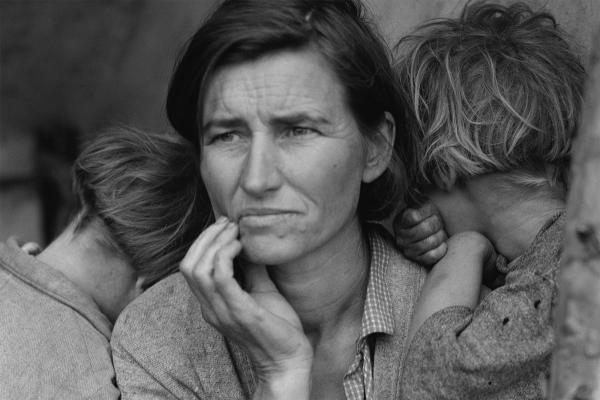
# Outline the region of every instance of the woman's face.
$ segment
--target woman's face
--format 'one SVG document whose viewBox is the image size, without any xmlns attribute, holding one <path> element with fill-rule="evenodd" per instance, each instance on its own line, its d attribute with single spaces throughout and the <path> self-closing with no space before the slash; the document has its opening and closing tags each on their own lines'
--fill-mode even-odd
<svg viewBox="0 0 600 400">
<path fill-rule="evenodd" d="M 275 265 L 292 262 L 324 248 L 350 226 L 356 226 L 356 212 L 361 182 L 375 179 L 369 167 L 369 148 L 344 100 L 344 90 L 324 59 L 317 52 L 307 51 L 284 51 L 263 57 L 258 60 L 222 68 L 216 73 L 208 87 L 203 113 L 201 171 L 216 216 L 225 215 L 239 224 L 244 255 L 253 262 Z"/>
</svg>

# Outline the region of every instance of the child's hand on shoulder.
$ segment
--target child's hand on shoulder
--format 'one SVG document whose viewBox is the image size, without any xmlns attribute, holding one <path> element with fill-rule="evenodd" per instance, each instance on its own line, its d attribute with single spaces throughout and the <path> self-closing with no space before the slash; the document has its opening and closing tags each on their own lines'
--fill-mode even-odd
<svg viewBox="0 0 600 400">
<path fill-rule="evenodd" d="M 407 208 L 394 219 L 394 233 L 397 244 L 407 258 L 418 262 L 426 266 L 433 266 L 446 254 L 447 248 L 446 242 L 447 238 L 442 218 L 438 210 L 433 204 L 429 202 L 418 208 Z"/>
</svg>

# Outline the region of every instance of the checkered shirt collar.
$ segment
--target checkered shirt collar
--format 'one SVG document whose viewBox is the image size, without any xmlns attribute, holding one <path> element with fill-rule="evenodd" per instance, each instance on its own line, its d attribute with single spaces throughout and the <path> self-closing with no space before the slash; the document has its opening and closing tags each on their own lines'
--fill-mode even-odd
<svg viewBox="0 0 600 400">
<path fill-rule="evenodd" d="M 371 257 L 368 284 L 362 319 L 360 341 L 364 339 L 369 335 L 373 333 L 378 333 L 393 334 L 394 330 L 393 310 L 391 300 L 391 295 L 386 278 L 390 256 L 389 249 L 383 237 L 378 234 L 375 229 L 371 229 L 368 235 Z"/>
</svg>

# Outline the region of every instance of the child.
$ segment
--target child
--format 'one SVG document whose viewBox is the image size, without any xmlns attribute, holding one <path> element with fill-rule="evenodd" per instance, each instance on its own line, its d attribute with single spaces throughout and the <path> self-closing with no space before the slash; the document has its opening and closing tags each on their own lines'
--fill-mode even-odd
<svg viewBox="0 0 600 400">
<path fill-rule="evenodd" d="M 396 48 L 403 52 L 398 68 L 409 104 L 413 130 L 420 138 L 416 184 L 440 212 L 449 236 L 446 255 L 433 267 L 422 292 L 409 335 L 412 339 L 404 370 L 401 399 L 539 399 L 543 397 L 553 346 L 552 310 L 557 297 L 556 279 L 560 261 L 569 157 L 581 102 L 584 70 L 550 14 L 533 11 L 523 3 L 506 6 L 476 3 L 468 6 L 460 18 L 435 20 L 420 27 L 413 35 L 401 40 Z M 494 275 L 494 265 L 498 273 L 505 274 L 505 283 L 489 293 L 480 291 L 482 275 Z M 403 237 L 418 227 L 419 218 L 408 214 L 400 224 Z M 424 253 L 427 243 L 412 243 Z M 439 250 L 438 241 L 430 246 Z M 496 262 L 495 250 L 501 255 Z"/>
<path fill-rule="evenodd" d="M 68 227 L 41 252 L 28 245 L 30 255 L 12 243 L 0 244 L 0 381 L 0 398 L 89 398 L 118 399 L 120 393 L 116 388 L 109 343 L 113 323 L 123 308 L 146 288 L 177 269 L 180 261 L 210 215 L 207 200 L 203 202 L 198 169 L 193 148 L 187 141 L 175 135 L 150 134 L 123 128 L 113 128 L 99 134 L 84 150 L 75 162 L 73 180 L 78 202 L 77 214 Z"/>
</svg>

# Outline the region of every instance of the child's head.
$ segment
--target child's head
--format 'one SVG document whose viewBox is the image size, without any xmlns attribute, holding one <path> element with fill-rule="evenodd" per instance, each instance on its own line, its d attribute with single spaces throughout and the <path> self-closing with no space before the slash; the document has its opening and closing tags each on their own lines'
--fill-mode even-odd
<svg viewBox="0 0 600 400">
<path fill-rule="evenodd" d="M 529 187 L 556 186 L 565 192 L 570 151 L 582 100 L 584 69 L 551 14 L 533 11 L 521 3 L 508 6 L 478 2 L 467 6 L 459 19 L 437 19 L 422 25 L 413 34 L 401 40 L 395 48 L 401 53 L 398 69 L 411 114 L 409 129 L 413 129 L 419 138 L 418 168 L 413 175 L 418 186 L 433 185 L 447 190 L 457 182 L 492 172 L 509 172 L 515 182 Z"/>
<path fill-rule="evenodd" d="M 123 256 L 140 276 L 144 276 L 144 286 L 147 287 L 176 270 L 187 250 L 211 217 L 211 208 L 200 183 L 198 166 L 193 146 L 179 135 L 147 133 L 128 128 L 118 127 L 101 132 L 87 145 L 77 159 L 73 169 L 74 190 L 78 199 L 78 213 L 75 223 L 75 232 L 92 227 L 99 235 L 99 242 L 106 248 Z"/>
</svg>

